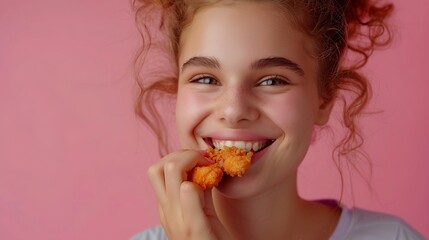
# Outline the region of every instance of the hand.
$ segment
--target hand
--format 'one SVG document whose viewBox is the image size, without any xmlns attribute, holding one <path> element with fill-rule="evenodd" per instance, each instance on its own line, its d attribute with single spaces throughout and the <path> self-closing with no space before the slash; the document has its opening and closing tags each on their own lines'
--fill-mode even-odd
<svg viewBox="0 0 429 240">
<path fill-rule="evenodd" d="M 148 176 L 156 195 L 158 203 L 161 222 L 170 240 L 183 240 L 204 239 L 211 240 L 220 239 L 228 239 L 226 230 L 218 219 L 212 200 L 211 190 L 203 191 L 197 184 L 187 181 L 187 172 L 197 165 L 204 165 L 210 163 L 199 152 L 190 150 L 182 150 L 167 155 L 158 162 L 150 167 L 148 171 Z"/>
</svg>

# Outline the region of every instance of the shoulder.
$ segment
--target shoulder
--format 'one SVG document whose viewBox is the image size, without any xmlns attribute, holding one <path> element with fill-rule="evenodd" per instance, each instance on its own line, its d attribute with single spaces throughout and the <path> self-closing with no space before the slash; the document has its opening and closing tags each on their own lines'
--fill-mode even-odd
<svg viewBox="0 0 429 240">
<path fill-rule="evenodd" d="M 344 208 L 339 222 L 336 231 L 331 239 L 350 239 L 385 240 L 423 240 L 424 238 L 415 230 L 403 220 L 398 217 L 383 213 L 375 212 L 357 208 L 348 209 Z"/>
<path fill-rule="evenodd" d="M 147 229 L 132 237 L 130 240 L 168 240 L 164 230 L 161 225 L 155 227 Z"/>
</svg>

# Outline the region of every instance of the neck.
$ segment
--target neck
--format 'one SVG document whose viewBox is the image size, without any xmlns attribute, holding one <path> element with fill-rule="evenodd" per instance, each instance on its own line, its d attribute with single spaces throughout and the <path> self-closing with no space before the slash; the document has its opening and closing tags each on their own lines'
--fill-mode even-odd
<svg viewBox="0 0 429 240">
<path fill-rule="evenodd" d="M 296 180 L 282 182 L 279 186 L 273 186 L 270 190 L 251 197 L 239 199 L 233 199 L 227 198 L 217 191 L 213 191 L 213 198 L 216 210 L 221 221 L 231 235 L 231 239 L 298 239 L 304 237 L 307 239 L 328 239 L 334 228 L 329 226 L 333 223 L 329 220 L 329 225 L 322 224 L 318 221 L 327 222 L 326 216 L 329 211 L 332 216 L 332 210 L 324 206 L 303 200 L 297 193 Z M 337 222 L 339 215 L 331 219 Z"/>
</svg>

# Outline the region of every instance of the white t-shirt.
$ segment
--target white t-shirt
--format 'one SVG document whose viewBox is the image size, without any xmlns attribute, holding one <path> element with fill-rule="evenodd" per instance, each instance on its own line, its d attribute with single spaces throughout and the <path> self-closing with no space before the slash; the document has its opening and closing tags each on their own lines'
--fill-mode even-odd
<svg viewBox="0 0 429 240">
<path fill-rule="evenodd" d="M 400 218 L 387 214 L 369 211 L 358 208 L 346 209 L 348 208 L 343 208 L 338 224 L 333 234 L 330 238 L 330 240 L 423 240 L 425 238 Z M 168 240 L 168 239 L 161 225 L 144 231 L 129 240 Z"/>
</svg>

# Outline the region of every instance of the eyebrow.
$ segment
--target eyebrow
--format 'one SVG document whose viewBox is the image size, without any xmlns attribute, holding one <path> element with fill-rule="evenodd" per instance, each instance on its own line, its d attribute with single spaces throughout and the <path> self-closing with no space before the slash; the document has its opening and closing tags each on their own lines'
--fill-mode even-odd
<svg viewBox="0 0 429 240">
<path fill-rule="evenodd" d="M 296 63 L 291 60 L 288 59 L 283 57 L 268 57 L 270 58 L 265 58 L 257 60 L 256 62 L 252 63 L 251 67 L 254 69 L 259 69 L 269 67 L 282 67 L 293 70 L 293 71 L 297 73 L 299 75 L 304 77 L 305 73 L 301 67 Z"/>
<path fill-rule="evenodd" d="M 192 66 L 201 66 L 205 67 L 212 68 L 220 69 L 220 65 L 218 61 L 214 58 L 206 57 L 192 57 L 182 65 L 181 70 L 183 72 L 185 68 Z"/>
<path fill-rule="evenodd" d="M 259 59 L 251 64 L 251 69 L 260 69 L 268 67 L 283 67 L 291 70 L 297 73 L 299 75 L 304 77 L 305 73 L 301 67 L 296 63 L 286 58 L 282 57 L 269 57 L 267 58 Z M 202 66 L 204 67 L 220 69 L 220 64 L 216 58 L 208 57 L 197 56 L 191 58 L 182 65 L 181 70 L 183 72 L 185 68 L 192 66 Z"/>
</svg>

